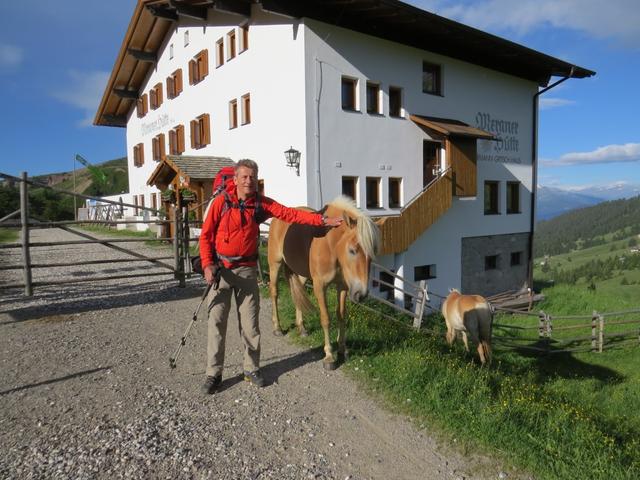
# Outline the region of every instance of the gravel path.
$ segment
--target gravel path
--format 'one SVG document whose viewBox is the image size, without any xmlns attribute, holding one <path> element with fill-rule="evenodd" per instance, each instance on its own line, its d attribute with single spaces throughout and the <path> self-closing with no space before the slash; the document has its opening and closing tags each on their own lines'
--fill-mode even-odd
<svg viewBox="0 0 640 480">
<path fill-rule="evenodd" d="M 169 370 L 168 362 L 198 303 L 203 287 L 202 280 L 191 280 L 183 290 L 168 276 L 37 289 L 34 298 L 24 299 L 19 291 L 0 291 L 0 402 L 0 478 L 78 478 L 354 479 L 497 478 L 501 467 L 485 457 L 466 458 L 446 445 L 438 445 L 429 432 L 388 411 L 362 392 L 341 370 L 326 373 L 321 367 L 322 349 L 304 350 L 270 334 L 270 302 L 263 300 L 261 313 L 263 369 L 268 385 L 259 390 L 242 381 L 240 340 L 235 328 L 229 328 L 225 376 L 221 391 L 211 397 L 200 394 L 199 387 L 204 378 L 206 327 L 202 313 L 191 333 L 176 370 Z M 50 247 L 33 249 L 33 261 L 71 261 L 75 258 L 123 258 L 100 244 L 76 248 Z M 91 268 L 66 267 L 52 271 L 38 271 L 35 279 L 73 277 Z M 58 230 L 36 230 L 32 234 L 33 241 L 72 239 L 71 234 Z M 170 252 L 137 244 L 129 245 L 142 253 L 163 256 Z M 127 274 L 143 264 L 114 263 L 108 267 Z M 3 249 L 0 253 L 0 263 L 15 263 L 19 260 Z M 20 277 L 2 272 L 1 283 L 13 283 Z"/>
</svg>

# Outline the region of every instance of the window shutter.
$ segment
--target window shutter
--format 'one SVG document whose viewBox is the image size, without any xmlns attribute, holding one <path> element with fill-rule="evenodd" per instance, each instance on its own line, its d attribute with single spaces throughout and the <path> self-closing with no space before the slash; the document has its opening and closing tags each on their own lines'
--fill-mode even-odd
<svg viewBox="0 0 640 480">
<path fill-rule="evenodd" d="M 175 74 L 174 81 L 175 96 L 177 96 L 182 92 L 183 88 L 182 69 L 178 69 Z"/>
<path fill-rule="evenodd" d="M 140 165 L 141 167 L 144 163 L 144 144 L 140 143 L 139 145 L 140 159 Z"/>
<path fill-rule="evenodd" d="M 159 155 L 158 148 L 158 138 L 156 137 L 155 136 L 152 140 L 152 155 L 154 160 L 158 160 Z"/>
<path fill-rule="evenodd" d="M 190 132 L 191 144 L 191 148 L 194 149 L 197 147 L 196 138 L 197 121 L 193 120 L 190 123 Z"/>
<path fill-rule="evenodd" d="M 203 145 L 207 145 L 211 143 L 210 121 L 210 117 L 208 113 L 202 116 L 202 143 Z"/>
<path fill-rule="evenodd" d="M 196 63 L 194 60 L 190 60 L 189 63 L 189 84 L 193 86 L 196 82 Z"/>
<path fill-rule="evenodd" d="M 162 160 L 165 158 L 165 136 L 164 134 L 160 134 L 158 135 L 159 149 L 159 159 Z"/>
<path fill-rule="evenodd" d="M 176 144 L 176 134 L 175 130 L 170 130 L 169 133 L 169 151 L 172 155 L 176 154 L 176 150 L 177 145 Z"/>
<path fill-rule="evenodd" d="M 158 108 L 163 102 L 163 87 L 162 83 L 158 83 L 156 86 L 156 102 Z"/>
<path fill-rule="evenodd" d="M 176 132 L 177 134 L 177 144 L 178 152 L 176 153 L 180 154 L 184 152 L 185 148 L 184 130 L 184 126 L 183 125 L 179 125 Z"/>
<path fill-rule="evenodd" d="M 200 80 L 201 80 L 208 75 L 209 71 L 208 49 L 204 49 L 201 53 L 201 58 L 200 56 L 201 61 L 200 70 Z"/>
<path fill-rule="evenodd" d="M 175 85 L 174 80 L 172 76 L 168 76 L 166 80 L 166 84 L 167 96 L 168 99 L 171 99 L 175 97 Z"/>
</svg>

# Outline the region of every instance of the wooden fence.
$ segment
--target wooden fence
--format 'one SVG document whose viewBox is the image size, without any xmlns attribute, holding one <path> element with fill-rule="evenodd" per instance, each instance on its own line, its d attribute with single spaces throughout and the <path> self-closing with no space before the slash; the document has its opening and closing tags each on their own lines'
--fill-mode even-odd
<svg viewBox="0 0 640 480">
<path fill-rule="evenodd" d="M 0 271 L 22 270 L 23 283 L 8 283 L 0 285 L 0 290 L 23 288 L 25 296 L 31 296 L 35 287 L 65 284 L 91 282 L 149 276 L 171 275 L 178 280 L 180 286 L 185 287 L 185 278 L 191 274 L 191 267 L 189 259 L 189 244 L 196 240 L 190 238 L 188 217 L 186 206 L 183 211 L 175 210 L 173 217 L 173 233 L 172 237 L 142 238 L 124 238 L 102 239 L 71 227 L 75 225 L 102 225 L 115 226 L 119 224 L 134 224 L 138 223 L 166 225 L 171 221 L 160 218 L 153 220 L 121 220 L 109 219 L 74 221 L 52 221 L 45 219 L 36 219 L 29 213 L 28 190 L 29 185 L 45 188 L 60 193 L 113 205 L 119 208 L 126 207 L 149 212 L 153 215 L 159 215 L 159 210 L 94 197 L 51 187 L 28 180 L 24 171 L 20 178 L 0 173 L 0 177 L 20 184 L 20 209 L 0 219 L 0 227 L 20 228 L 20 242 L 0 244 L 0 250 L 21 249 L 21 265 L 0 265 Z M 49 280 L 38 282 L 32 282 L 32 269 L 107 264 L 118 262 L 148 262 L 167 271 L 152 273 L 146 272 L 123 275 L 111 275 Z M 62 262 L 32 263 L 31 252 L 33 248 L 52 246 L 67 246 L 84 244 L 100 244 L 123 254 L 124 258 L 104 260 L 84 260 L 80 262 Z M 173 255 L 167 256 L 149 257 L 114 244 L 119 243 L 150 242 L 148 241 L 169 242 L 173 245 Z M 83 239 L 53 242 L 30 242 L 30 230 L 37 228 L 59 228 Z M 19 215 L 20 221 L 8 222 Z M 173 259 L 172 263 L 163 262 Z"/>
</svg>

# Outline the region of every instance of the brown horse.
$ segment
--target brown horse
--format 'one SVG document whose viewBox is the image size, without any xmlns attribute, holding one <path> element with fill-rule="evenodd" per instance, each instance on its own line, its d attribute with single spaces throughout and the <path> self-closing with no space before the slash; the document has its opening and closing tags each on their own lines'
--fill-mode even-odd
<svg viewBox="0 0 640 480">
<path fill-rule="evenodd" d="M 323 213 L 329 217 L 343 217 L 344 221 L 341 226 L 335 228 L 317 227 L 287 223 L 274 218 L 269 229 L 268 256 L 270 275 L 270 293 L 272 301 L 273 334 L 282 335 L 278 314 L 278 297 L 277 280 L 280 269 L 283 264 L 285 276 L 288 280 L 296 310 L 296 325 L 300 335 L 305 337 L 306 333 L 303 323 L 303 311 L 309 311 L 312 307 L 304 288 L 305 281 L 310 278 L 313 283 L 313 289 L 320 311 L 320 320 L 324 333 L 325 369 L 335 369 L 336 363 L 330 343 L 329 330 L 330 320 L 326 303 L 326 288 L 332 282 L 336 284 L 338 301 L 336 313 L 339 327 L 338 340 L 338 354 L 343 360 L 346 356 L 345 307 L 347 292 L 353 302 L 358 302 L 367 296 L 368 290 L 370 263 L 378 248 L 380 241 L 378 226 L 367 216 L 357 209 L 353 201 L 345 197 L 339 197 L 323 208 Z"/>
<path fill-rule="evenodd" d="M 457 331 L 461 332 L 466 351 L 469 351 L 467 335 L 471 337 L 472 341 L 476 344 L 481 363 L 484 364 L 491 361 L 492 310 L 485 298 L 478 295 L 462 295 L 457 289 L 452 289 L 441 307 L 447 328 L 446 338 L 449 345 L 453 344 Z"/>
</svg>

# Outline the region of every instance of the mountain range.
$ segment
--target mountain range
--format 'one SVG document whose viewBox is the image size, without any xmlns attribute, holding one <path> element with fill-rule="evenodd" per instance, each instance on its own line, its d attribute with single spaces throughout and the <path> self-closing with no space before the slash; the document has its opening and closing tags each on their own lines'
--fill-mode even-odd
<svg viewBox="0 0 640 480">
<path fill-rule="evenodd" d="M 591 206 L 606 201 L 629 198 L 640 195 L 640 185 L 621 182 L 612 185 L 587 187 L 576 189 L 563 189 L 555 187 L 542 186 L 538 186 L 537 191 L 536 220 L 548 220 L 557 216 L 575 209 Z"/>
</svg>

